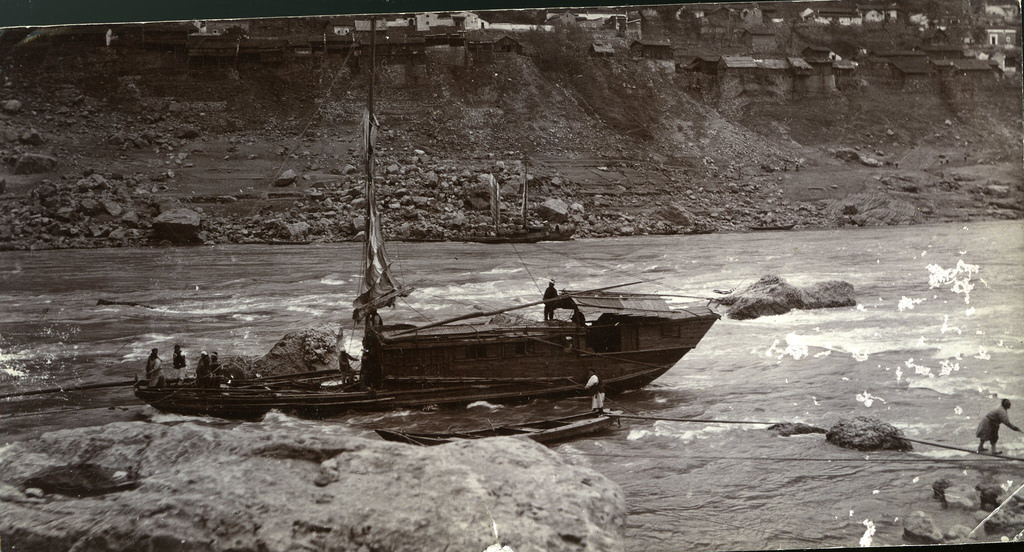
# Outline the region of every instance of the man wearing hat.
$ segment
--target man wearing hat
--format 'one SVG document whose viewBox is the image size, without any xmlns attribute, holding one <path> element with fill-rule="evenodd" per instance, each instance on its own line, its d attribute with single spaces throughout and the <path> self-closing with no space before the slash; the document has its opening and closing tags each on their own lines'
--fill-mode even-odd
<svg viewBox="0 0 1024 552">
<path fill-rule="evenodd" d="M 558 298 L 558 293 L 555 287 L 555 281 L 551 279 L 547 288 L 544 293 L 543 298 L 545 300 L 544 309 L 544 317 L 545 321 L 554 320 L 555 302 L 550 300 Z"/>
<path fill-rule="evenodd" d="M 1000 406 L 986 414 L 979 424 L 977 430 L 976 435 L 980 440 L 977 453 L 985 451 L 984 443 L 990 440 L 992 447 L 991 454 L 1002 454 L 996 450 L 996 444 L 998 440 L 998 433 L 1000 424 L 1004 424 L 1014 431 L 1021 432 L 1021 429 L 1010 422 L 1008 416 L 1007 410 L 1011 407 L 1011 402 L 1007 399 L 1002 399 Z"/>
<path fill-rule="evenodd" d="M 158 355 L 158 348 L 153 348 L 147 361 L 145 375 L 146 373 L 147 385 L 150 387 L 159 387 L 164 385 L 165 381 L 161 369 L 161 360 Z"/>
<path fill-rule="evenodd" d="M 212 382 L 211 361 L 207 352 L 205 350 L 200 352 L 200 358 L 197 364 L 196 373 L 197 385 L 202 386 L 209 386 Z"/>
</svg>

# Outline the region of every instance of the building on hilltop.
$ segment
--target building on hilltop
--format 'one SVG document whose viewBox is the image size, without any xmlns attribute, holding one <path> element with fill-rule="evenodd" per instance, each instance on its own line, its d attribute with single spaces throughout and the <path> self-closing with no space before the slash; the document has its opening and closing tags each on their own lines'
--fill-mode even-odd
<svg viewBox="0 0 1024 552">
<path fill-rule="evenodd" d="M 673 52 L 670 40 L 648 40 L 634 40 L 629 47 L 631 55 L 635 57 L 640 57 L 648 59 L 669 60 L 673 60 Z"/>
<path fill-rule="evenodd" d="M 894 23 L 898 21 L 898 14 L 899 10 L 897 4 L 892 3 L 888 4 L 871 4 L 857 5 L 856 10 L 862 20 L 863 24 L 879 24 Z"/>
<path fill-rule="evenodd" d="M 1011 48 L 1016 46 L 1020 46 L 1019 35 L 1019 28 L 1011 26 L 1001 25 L 996 26 L 990 26 L 985 28 L 985 44 L 992 46 L 996 46 L 1006 48 Z"/>
<path fill-rule="evenodd" d="M 595 41 L 596 42 L 592 42 L 588 50 L 588 54 L 592 57 L 614 57 L 614 50 L 611 44 L 608 43 Z"/>
</svg>

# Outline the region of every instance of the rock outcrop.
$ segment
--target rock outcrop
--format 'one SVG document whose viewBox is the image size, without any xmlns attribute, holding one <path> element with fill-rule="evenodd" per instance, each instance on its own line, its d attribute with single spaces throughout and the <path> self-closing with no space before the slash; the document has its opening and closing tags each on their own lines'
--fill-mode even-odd
<svg viewBox="0 0 1024 552">
<path fill-rule="evenodd" d="M 912 203 L 883 193 L 860 193 L 840 200 L 836 200 L 830 203 L 826 210 L 837 222 L 861 226 L 876 226 L 910 224 L 919 223 L 922 219 L 921 211 Z"/>
<path fill-rule="evenodd" d="M 175 243 L 188 243 L 195 242 L 200 229 L 201 219 L 200 214 L 193 210 L 185 208 L 175 208 L 160 213 L 153 221 L 152 226 L 154 239 L 158 241 L 166 240 Z"/>
<path fill-rule="evenodd" d="M 222 372 L 225 376 L 243 378 L 265 377 L 331 369 L 338 369 L 339 365 L 337 343 L 337 332 L 331 329 L 315 329 L 311 328 L 288 333 L 264 356 L 257 358 L 232 357 L 222 361 Z"/>
<path fill-rule="evenodd" d="M 52 172 L 56 169 L 58 162 L 56 158 L 48 155 L 33 153 L 26 153 L 17 158 L 14 168 L 14 174 L 35 174 Z"/>
<path fill-rule="evenodd" d="M 746 288 L 729 295 L 715 299 L 715 302 L 728 306 L 728 317 L 736 319 L 752 319 L 762 316 L 783 314 L 794 309 L 807 309 L 830 308 L 857 305 L 853 286 L 847 282 L 836 280 L 821 282 L 805 288 L 794 287 L 778 275 L 766 275 Z"/>
<path fill-rule="evenodd" d="M 903 519 L 904 539 L 912 543 L 925 544 L 937 544 L 943 542 L 943 535 L 929 515 L 921 511 L 914 511 Z"/>
<path fill-rule="evenodd" d="M 889 450 L 908 451 L 913 449 L 912 444 L 904 439 L 903 431 L 874 417 L 857 416 L 851 420 L 841 420 L 828 429 L 825 437 L 829 442 L 842 447 L 865 451 L 876 450 Z"/>
<path fill-rule="evenodd" d="M 496 544 L 520 551 L 622 550 L 626 508 L 622 489 L 597 472 L 565 463 L 556 453 L 532 441 L 512 438 L 484 439 L 434 447 L 417 447 L 353 436 L 346 426 L 309 423 L 272 415 L 260 423 L 223 427 L 190 422 L 167 425 L 144 422 L 127 422 L 48 433 L 35 440 L 8 444 L 0 461 L 1 532 L 5 546 L 15 550 L 378 550 L 401 551 L 483 550 Z M 80 498 L 32 487 L 41 472 L 87 463 L 92 467 L 86 473 L 133 482 L 97 498 Z"/>
</svg>

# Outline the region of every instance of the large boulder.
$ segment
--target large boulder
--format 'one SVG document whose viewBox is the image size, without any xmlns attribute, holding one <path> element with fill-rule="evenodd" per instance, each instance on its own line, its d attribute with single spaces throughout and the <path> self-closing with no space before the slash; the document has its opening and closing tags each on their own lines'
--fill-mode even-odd
<svg viewBox="0 0 1024 552">
<path fill-rule="evenodd" d="M 47 433 L 35 440 L 7 444 L 0 460 L 0 529 L 6 550 L 88 550 L 98 552 L 120 550 L 361 550 L 400 551 L 484 550 L 497 544 L 518 551 L 622 551 L 626 511 L 625 496 L 618 486 L 596 471 L 569 463 L 553 451 L 526 439 L 498 438 L 467 441 L 435 447 L 418 447 L 359 437 L 345 424 L 320 424 L 272 415 L 260 422 L 222 426 L 196 422 L 173 423 L 127 422 Z M 64 470 L 98 482 L 74 486 L 87 492 L 32 487 L 46 475 Z"/>
<path fill-rule="evenodd" d="M 920 544 L 937 544 L 943 542 L 943 535 L 936 525 L 933 519 L 927 514 L 921 511 L 915 511 L 903 519 L 904 539 L 910 542 Z"/>
<path fill-rule="evenodd" d="M 537 213 L 540 218 L 551 223 L 562 223 L 567 221 L 569 217 L 569 206 L 562 200 L 555 198 L 549 198 L 537 207 Z"/>
<path fill-rule="evenodd" d="M 847 282 L 835 280 L 816 283 L 806 288 L 799 288 L 788 283 L 778 275 L 766 275 L 744 289 L 714 300 L 719 303 L 728 306 L 728 317 L 736 319 L 753 319 L 761 316 L 783 314 L 794 309 L 808 309 L 831 308 L 856 305 L 855 288 Z"/>
<path fill-rule="evenodd" d="M 52 172 L 56 169 L 58 162 L 54 157 L 42 154 L 30 153 L 26 153 L 17 158 L 14 169 L 15 174 L 36 174 Z"/>
<path fill-rule="evenodd" d="M 864 451 L 879 450 L 889 450 L 908 451 L 913 449 L 912 444 L 904 439 L 904 433 L 895 427 L 876 418 L 863 416 L 859 416 L 852 419 L 841 420 L 832 426 L 826 434 L 827 441 L 838 446 Z"/>
<path fill-rule="evenodd" d="M 491 201 L 491 190 L 489 184 L 481 182 L 474 182 L 466 185 L 463 190 L 463 198 L 465 207 L 474 210 L 486 210 L 490 209 Z"/>
<path fill-rule="evenodd" d="M 187 208 L 174 208 L 162 212 L 152 221 L 153 237 L 157 240 L 165 240 L 175 243 L 188 243 L 195 242 L 200 229 L 201 217 L 199 213 Z"/>
<path fill-rule="evenodd" d="M 273 185 L 277 187 L 284 187 L 292 185 L 296 180 L 298 176 L 296 172 L 292 169 L 288 169 L 281 173 L 275 180 Z"/>
<path fill-rule="evenodd" d="M 675 203 L 670 203 L 663 206 L 657 210 L 657 214 L 664 220 L 677 226 L 688 227 L 693 226 L 693 217 L 686 209 Z"/>
<path fill-rule="evenodd" d="M 4 112 L 11 113 L 17 113 L 21 111 L 23 106 L 19 100 L 15 99 L 11 99 L 0 102 L 0 107 Z"/>
<path fill-rule="evenodd" d="M 246 359 L 238 357 L 228 359 L 222 363 L 224 374 L 232 377 L 249 378 L 292 374 L 339 368 L 337 331 L 329 328 L 311 328 L 288 333 L 276 343 L 268 353 L 261 357 L 253 359 Z"/>
<path fill-rule="evenodd" d="M 922 219 L 921 211 L 912 203 L 881 192 L 867 192 L 853 195 L 845 198 L 832 201 L 826 208 L 826 212 L 834 219 L 841 223 L 849 223 L 859 226 L 881 226 L 919 223 Z"/>
</svg>

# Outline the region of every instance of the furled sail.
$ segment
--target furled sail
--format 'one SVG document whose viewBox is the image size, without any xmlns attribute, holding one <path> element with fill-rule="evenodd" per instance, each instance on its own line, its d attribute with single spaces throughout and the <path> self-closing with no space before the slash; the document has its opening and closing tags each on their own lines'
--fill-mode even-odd
<svg viewBox="0 0 1024 552">
<path fill-rule="evenodd" d="M 363 320 L 370 311 L 386 306 L 392 306 L 397 297 L 407 295 L 409 291 L 402 288 L 393 278 L 390 272 L 390 262 L 387 257 L 375 195 L 374 170 L 374 152 L 378 124 L 376 118 L 367 110 L 364 114 L 362 126 L 363 130 L 363 161 L 366 167 L 366 175 L 365 198 L 367 202 L 365 235 L 363 261 L 363 279 L 362 292 L 353 303 L 354 310 L 353 317 L 358 321 Z"/>
<path fill-rule="evenodd" d="M 500 226 L 500 188 L 497 181 L 492 174 L 488 174 L 490 193 L 490 208 L 495 227 L 496 236 L 499 232 Z"/>
</svg>

